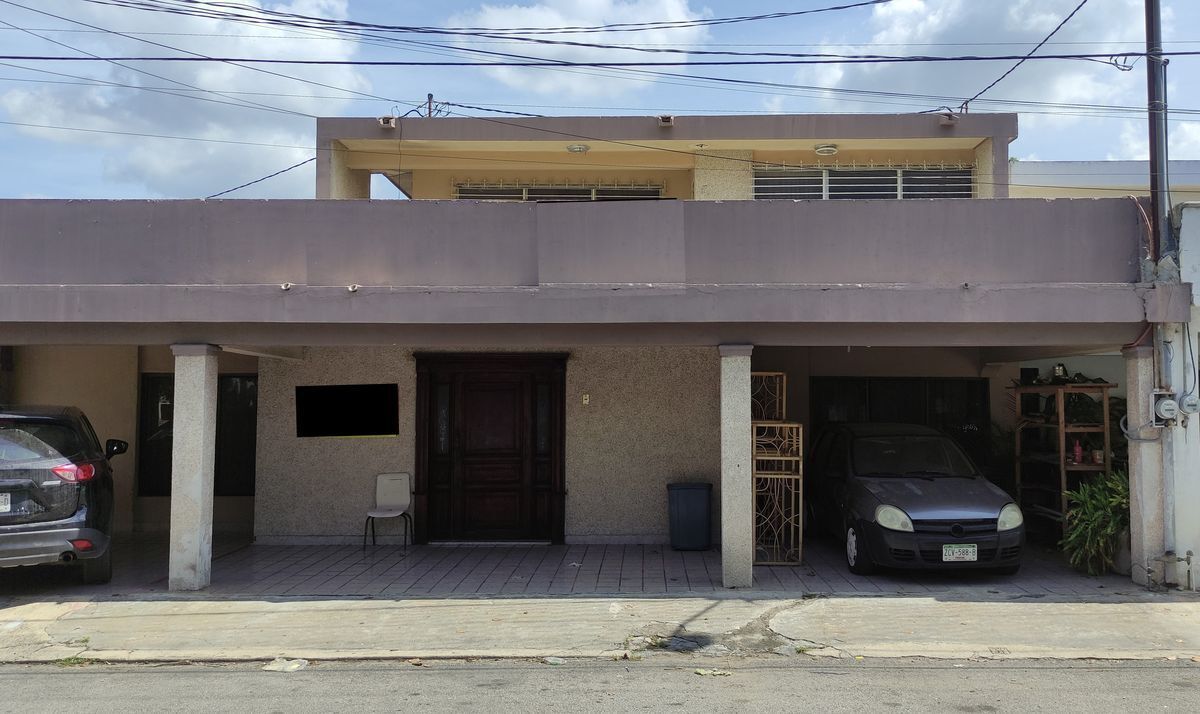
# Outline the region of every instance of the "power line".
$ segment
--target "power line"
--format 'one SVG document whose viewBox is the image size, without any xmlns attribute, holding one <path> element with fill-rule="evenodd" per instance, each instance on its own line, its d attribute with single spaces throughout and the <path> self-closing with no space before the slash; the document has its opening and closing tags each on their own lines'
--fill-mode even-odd
<svg viewBox="0 0 1200 714">
<path fill-rule="evenodd" d="M 890 64 L 913 63 L 979 62 L 1018 60 L 1110 60 L 1114 58 L 1140 58 L 1146 56 L 1144 52 L 1130 52 L 1117 55 L 1109 53 L 1079 53 L 1031 56 L 1015 55 L 968 55 L 954 56 L 920 55 L 903 56 L 891 55 L 846 55 L 823 53 L 799 55 L 810 59 L 663 61 L 588 61 L 548 60 L 487 62 L 445 62 L 382 60 L 333 60 L 233 57 L 124 56 L 104 57 L 51 56 L 39 55 L 0 55 L 1 60 L 87 62 L 142 61 L 187 63 L 206 62 L 330 66 L 468 67 L 582 67 L 605 68 L 641 67 L 821 65 L 830 64 Z M 1160 54 L 1165 57 L 1200 56 L 1199 50 L 1166 52 Z"/>
<path fill-rule="evenodd" d="M 975 41 L 970 42 L 918 43 L 827 42 L 811 43 L 733 43 L 713 42 L 693 43 L 685 42 L 663 43 L 641 43 L 625 42 L 624 45 L 650 47 L 769 47 L 773 48 L 786 47 L 969 47 L 998 46 L 1025 47 L 1029 42 L 1005 41 Z M 133 30 L 122 30 L 122 34 L 140 36 L 196 37 L 213 38 L 258 39 L 341 41 L 342 37 L 305 34 L 256 34 L 205 32 L 180 32 Z M 1046 46 L 1129 45 L 1144 46 L 1144 40 L 1079 40 L 1047 42 Z M 47 27 L 21 28 L 0 28 L 0 32 L 26 29 L 39 32 L 78 34 L 106 34 L 96 30 Z M 522 44 L 518 39 L 506 39 L 493 41 L 481 40 L 474 44 Z M 1163 42 L 1167 45 L 1189 45 L 1200 44 L 1200 40 L 1186 40 L 1178 39 Z"/>
<path fill-rule="evenodd" d="M 767 115 L 773 113 L 765 110 L 743 110 L 649 106 L 628 107 L 617 106 L 517 104 L 494 103 L 487 107 L 477 105 L 446 102 L 450 106 L 519 116 L 542 117 L 546 114 L 506 110 L 501 107 L 523 107 L 539 109 L 618 111 L 627 111 L 642 114 L 664 113 L 689 114 L 720 114 Z M 980 100 L 990 102 L 998 107 L 1015 106 L 1018 113 L 1101 119 L 1127 120 L 1143 113 L 1144 109 L 1137 107 L 1041 102 L 1026 100 Z M 195 99 L 237 107 L 244 105 L 180 93 L 188 90 L 168 91 L 161 88 L 135 85 L 0 62 L 0 66 L 76 79 L 81 81 L 72 81 L 0 76 L 0 81 L 122 89 L 157 92 L 186 99 Z M 373 98 L 226 90 L 220 90 L 225 94 L 349 101 L 380 101 Z M 925 95 L 897 93 L 879 93 L 888 96 L 913 99 L 913 101 L 886 101 L 862 99 L 856 101 L 904 107 L 928 106 L 929 97 Z M 876 94 L 867 90 L 851 90 L 836 88 L 814 88 L 818 91 Z M 1194 115 L 1200 113 L 1199 109 L 1171 109 L 1172 114 Z M 385 100 L 390 103 L 421 104 L 421 99 Z M 1171 116 L 1169 121 L 1193 123 L 1200 120 Z M 809 114 L 846 114 L 847 112 L 805 112 Z M 947 99 L 933 97 L 933 101 L 950 101 Z M 1023 107 L 1045 107 L 1040 110 Z M 853 114 L 872 114 L 861 112 L 848 112 Z"/>
<path fill-rule="evenodd" d="M 805 10 L 731 17 L 670 21 L 622 23 L 582 26 L 493 28 L 487 27 L 454 27 L 400 26 L 339 20 L 334 22 L 346 26 L 389 31 L 431 34 L 471 34 L 483 32 L 534 34 L 573 34 L 652 31 L 735 24 L 765 20 L 774 20 L 885 4 L 892 0 L 861 0 L 853 3 Z M 236 11 L 249 12 L 260 18 L 282 17 L 299 18 L 309 21 L 330 21 L 326 18 L 290 13 L 231 2 L 180 0 L 175 3 L 132 0 L 84 0 L 91 3 L 168 13 L 198 15 L 207 17 L 234 14 L 217 8 L 228 8 Z M 184 10 L 187 6 L 195 9 Z"/>
<path fill-rule="evenodd" d="M 960 109 L 964 112 L 968 111 L 969 104 L 994 87 L 1032 57 L 1040 49 L 1063 27 L 1081 10 L 1088 0 L 1081 0 L 1077 6 L 1040 42 L 1026 55 L 999 77 L 977 93 L 974 97 L 963 102 Z"/>
<path fill-rule="evenodd" d="M 193 57 L 172 59 L 192 59 L 198 61 L 219 61 L 241 68 L 268 75 L 334 90 L 385 101 L 396 102 L 397 100 L 290 75 L 285 74 L 257 67 L 249 67 L 227 59 L 218 59 L 172 46 L 117 32 L 15 3 L 10 0 L 0 0 L 0 2 L 29 11 L 106 33 L 193 55 Z M 205 92 L 212 91 L 190 85 L 134 68 L 129 69 Z M 263 107 L 285 112 L 290 111 L 265 105 L 258 105 Z M 316 118 L 315 116 L 297 112 L 290 112 L 311 118 Z M 252 106 L 258 103 L 238 99 Z"/>
<path fill-rule="evenodd" d="M 315 155 L 305 160 L 270 174 L 211 195 L 207 196 L 206 199 L 216 198 L 264 181 L 305 165 L 316 160 Z"/>
</svg>

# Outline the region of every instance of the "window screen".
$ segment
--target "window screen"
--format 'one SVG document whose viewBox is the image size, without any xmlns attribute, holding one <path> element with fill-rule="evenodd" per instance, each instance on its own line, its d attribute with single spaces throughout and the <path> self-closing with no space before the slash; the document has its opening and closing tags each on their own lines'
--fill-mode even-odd
<svg viewBox="0 0 1200 714">
<path fill-rule="evenodd" d="M 898 180 L 897 171 L 890 170 L 857 171 L 831 170 L 828 173 L 828 194 L 830 199 L 894 199 L 898 197 Z"/>
<path fill-rule="evenodd" d="M 754 194 L 756 199 L 822 199 L 824 194 L 824 176 L 821 170 L 761 170 L 754 173 Z"/>
<path fill-rule="evenodd" d="M 759 199 L 823 199 L 972 198 L 974 193 L 973 168 L 933 169 L 922 168 L 902 169 L 796 169 L 765 166 L 754 169 L 754 198 Z"/>
<path fill-rule="evenodd" d="M 605 186 L 584 184 L 556 186 L 534 185 L 521 186 L 515 185 L 460 184 L 455 187 L 457 198 L 463 199 L 510 201 L 591 201 L 657 199 L 662 198 L 663 187 L 652 185 Z"/>
<path fill-rule="evenodd" d="M 903 191 L 903 198 L 971 198 L 973 194 L 973 173 L 971 169 L 946 170 L 925 170 L 907 169 L 902 171 Z"/>
</svg>

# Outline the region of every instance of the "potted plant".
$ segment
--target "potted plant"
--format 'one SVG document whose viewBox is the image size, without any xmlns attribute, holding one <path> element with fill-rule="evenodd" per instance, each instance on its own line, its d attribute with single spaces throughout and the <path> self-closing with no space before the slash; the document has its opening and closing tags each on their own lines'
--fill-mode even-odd
<svg viewBox="0 0 1200 714">
<path fill-rule="evenodd" d="M 1099 575 L 1116 568 L 1120 560 L 1128 560 L 1123 551 L 1128 549 L 1128 537 L 1130 518 L 1130 497 L 1128 476 L 1122 471 L 1116 470 L 1082 481 L 1077 489 L 1068 492 L 1070 506 L 1066 514 L 1065 533 L 1061 545 L 1071 565 L 1092 575 Z"/>
</svg>

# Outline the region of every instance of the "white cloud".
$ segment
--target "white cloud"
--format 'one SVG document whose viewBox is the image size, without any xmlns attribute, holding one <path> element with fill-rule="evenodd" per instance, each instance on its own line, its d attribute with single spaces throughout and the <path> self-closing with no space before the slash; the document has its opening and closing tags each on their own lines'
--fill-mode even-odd
<svg viewBox="0 0 1200 714">
<path fill-rule="evenodd" d="M 623 23 L 688 21 L 708 17 L 711 13 L 690 9 L 689 0 L 548 0 L 539 3 L 523 5 L 483 5 L 479 9 L 451 17 L 446 25 L 496 28 L 590 26 Z M 612 97 L 652 83 L 654 78 L 616 79 L 613 74 L 637 77 L 636 73 L 632 74 L 611 69 L 546 69 L 501 67 L 484 70 L 492 77 L 510 88 L 545 95 L 559 94 L 574 97 Z M 459 41 L 462 46 L 561 61 L 590 62 L 646 61 L 656 56 L 645 53 L 559 45 L 513 44 L 472 44 L 468 41 Z M 551 39 L 598 44 L 639 44 L 686 45 L 705 41 L 709 37 L 706 28 L 693 26 L 679 29 L 560 35 L 546 37 Z M 686 60 L 687 54 L 662 55 L 671 59 Z"/>
<path fill-rule="evenodd" d="M 1118 145 L 1115 149 L 1108 152 L 1107 160 L 1149 160 L 1149 146 L 1148 127 L 1145 121 L 1128 121 L 1122 123 Z M 1168 138 L 1169 153 L 1172 160 L 1183 159 L 1200 159 L 1200 124 L 1192 123 L 1172 123 L 1169 129 Z"/>
<path fill-rule="evenodd" d="M 855 48 L 829 46 L 826 51 L 895 54 L 969 55 L 976 54 L 1021 55 L 1031 49 L 1077 6 L 1079 0 L 1013 0 L 1004 3 L 987 0 L 896 0 L 876 7 L 865 25 L 853 28 L 855 39 L 868 30 L 870 41 Z M 1144 64 L 1124 73 L 1106 64 L 1084 61 L 1035 60 L 1026 63 L 985 94 L 983 99 L 1008 99 L 1044 102 L 1138 106 L 1144 104 Z M 1004 73 L 1015 61 L 994 61 L 823 66 L 802 69 L 797 76 L 799 83 L 968 99 Z M 1095 52 L 1139 50 L 1137 45 L 1122 44 L 1142 37 L 1143 0 L 1092 0 L 1054 36 L 1052 43 L 1042 48 L 1039 54 L 1079 51 Z M 815 109 L 822 111 L 910 112 L 936 108 L 937 100 L 873 97 L 866 102 L 828 93 Z M 1027 107 L 1021 118 L 1022 130 L 1060 130 L 1083 123 L 1093 127 L 1106 126 L 1108 139 L 1115 137 L 1114 121 L 1044 113 L 1045 107 Z M 1021 107 L 979 101 L 971 105 L 972 111 L 1015 111 Z M 1132 18 L 1123 23 L 1115 18 Z M 1100 146 L 1097 154 L 1110 147 Z"/>
<path fill-rule="evenodd" d="M 299 147 L 279 148 L 31 129 L 24 130 L 42 140 L 104 147 L 103 178 L 143 187 L 145 193 L 167 197 L 202 197 L 260 177 L 313 155 L 315 121 L 305 115 L 337 114 L 345 102 L 317 99 L 317 95 L 337 95 L 332 90 L 226 64 L 202 63 L 138 63 L 136 67 L 191 86 L 227 93 L 225 97 L 193 91 L 172 82 L 110 64 L 76 63 L 51 69 L 125 84 L 163 89 L 208 100 L 175 98 L 151 91 L 106 87 L 51 85 L 15 88 L 0 94 L 0 105 L 10 121 L 144 134 L 167 135 Z M 204 36 L 148 36 L 152 40 L 211 56 L 247 56 L 279 58 L 349 59 L 355 52 L 355 44 L 342 40 L 267 40 L 258 36 L 285 31 L 231 22 L 120 9 L 100 5 L 54 0 L 38 4 L 38 8 L 105 28 L 128 32 L 196 33 Z M 52 35 L 86 51 L 109 56 L 176 53 L 127 38 L 97 33 Z M 313 193 L 313 173 L 311 165 L 246 190 L 233 196 L 311 197 Z M 269 70 L 363 92 L 369 87 L 360 73 L 347 66 L 283 67 Z M 347 18 L 347 0 L 295 0 L 271 5 L 272 9 L 335 18 Z M 5 12 L 6 20 L 26 26 L 48 26 L 48 18 Z M 30 38 L 24 44 L 35 53 L 70 51 Z M 234 106 L 240 99 L 297 113 L 286 114 Z M 267 97 L 235 92 L 270 92 L 297 96 Z"/>
</svg>

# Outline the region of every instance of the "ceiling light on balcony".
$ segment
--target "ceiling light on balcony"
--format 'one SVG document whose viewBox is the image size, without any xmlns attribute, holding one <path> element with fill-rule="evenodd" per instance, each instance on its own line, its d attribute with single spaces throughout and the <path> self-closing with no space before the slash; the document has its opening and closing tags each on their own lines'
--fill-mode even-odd
<svg viewBox="0 0 1200 714">
<path fill-rule="evenodd" d="M 814 146 L 814 153 L 820 156 L 833 156 L 838 154 L 838 148 L 836 144 L 823 144 Z"/>
<path fill-rule="evenodd" d="M 566 150 L 571 153 L 582 154 L 586 153 L 590 150 L 590 146 L 585 144 L 572 144 L 566 146 Z"/>
</svg>

